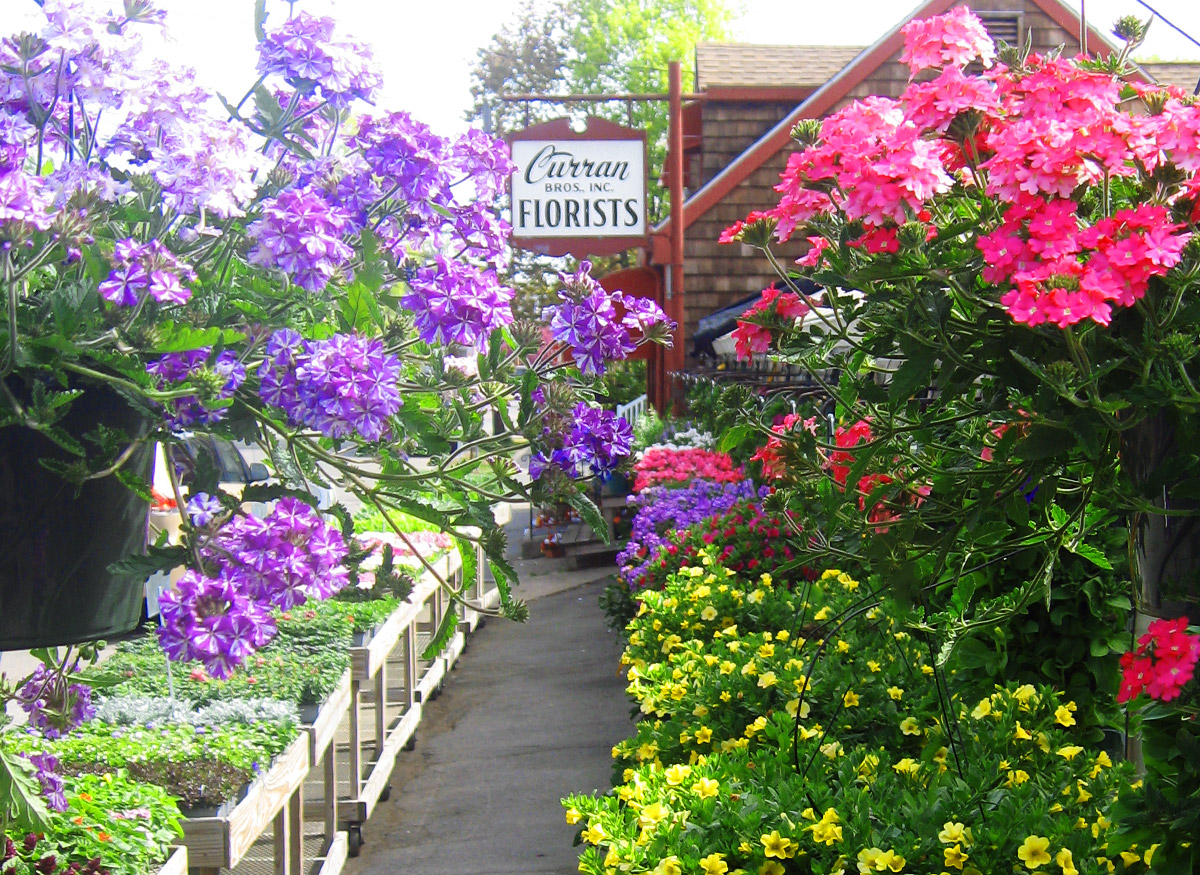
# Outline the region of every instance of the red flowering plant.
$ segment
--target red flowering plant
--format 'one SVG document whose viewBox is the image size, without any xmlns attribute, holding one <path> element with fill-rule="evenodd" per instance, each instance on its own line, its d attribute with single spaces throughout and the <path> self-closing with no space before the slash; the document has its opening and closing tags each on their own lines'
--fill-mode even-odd
<svg viewBox="0 0 1200 875">
<path fill-rule="evenodd" d="M 1127 59 L 1148 25 L 1123 18 L 1113 30 L 1125 46 L 1093 58 L 997 50 L 972 12 L 958 9 L 906 27 L 904 52 L 913 77 L 898 98 L 866 97 L 792 130 L 800 145 L 780 179 L 778 204 L 746 221 L 729 239 L 770 249 L 772 240 L 808 239 L 798 271 L 824 288 L 823 299 L 799 324 L 770 323 L 766 355 L 805 370 L 831 400 L 840 423 L 870 422 L 870 437 L 853 445 L 852 461 L 830 468 L 829 462 L 842 448 L 826 430 L 788 432 L 798 468 L 771 501 L 806 514 L 801 550 L 862 559 L 921 609 L 911 622 L 934 638 L 944 661 L 972 634 L 990 634 L 1052 594 L 1052 582 L 1072 553 L 1106 572 L 1110 562 L 1096 546 L 1112 525 L 1128 524 L 1132 575 L 1142 605 L 1166 616 L 1199 615 L 1200 445 L 1179 438 L 1200 426 L 1200 308 L 1195 303 L 1200 284 L 1200 104 L 1178 89 L 1156 86 Z M 869 496 L 906 508 L 883 527 L 862 518 L 862 490 L 840 488 L 873 473 Z M 976 572 L 1009 567 L 1029 569 L 1001 591 L 975 589 Z M 794 275 L 781 270 L 782 287 L 815 304 Z M 1165 803 L 1154 815 L 1165 836 L 1174 828 Z"/>
<path fill-rule="evenodd" d="M 638 491 L 654 486 L 683 486 L 697 479 L 726 483 L 738 482 L 745 479 L 744 471 L 734 463 L 728 454 L 699 448 L 685 448 L 681 449 L 655 448 L 647 451 L 634 465 L 635 482 L 634 489 Z"/>
</svg>

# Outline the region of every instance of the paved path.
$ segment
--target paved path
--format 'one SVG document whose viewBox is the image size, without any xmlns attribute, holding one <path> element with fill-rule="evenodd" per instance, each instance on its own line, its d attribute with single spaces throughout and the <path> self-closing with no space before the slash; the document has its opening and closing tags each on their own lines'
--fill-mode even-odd
<svg viewBox="0 0 1200 875">
<path fill-rule="evenodd" d="M 619 650 L 616 636 L 606 629 L 597 601 L 605 583 L 604 570 L 531 575 L 540 559 L 525 564 L 517 594 L 530 602 L 531 620 L 523 625 L 492 619 L 472 636 L 442 695 L 426 706 L 413 752 L 402 753 L 392 777 L 393 794 L 363 827 L 363 855 L 348 862 L 346 875 L 492 875 L 577 872 L 577 849 L 571 845 L 578 828 L 565 823 L 559 799 L 569 793 L 607 790 L 611 785 L 611 746 L 632 732 L 623 679 L 617 673 Z"/>
</svg>

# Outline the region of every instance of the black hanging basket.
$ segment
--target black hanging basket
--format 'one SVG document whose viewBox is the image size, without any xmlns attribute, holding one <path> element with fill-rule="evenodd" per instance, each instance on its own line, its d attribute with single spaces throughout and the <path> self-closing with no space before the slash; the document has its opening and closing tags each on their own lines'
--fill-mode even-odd
<svg viewBox="0 0 1200 875">
<path fill-rule="evenodd" d="M 0 430 L 0 650 L 18 650 L 83 642 L 131 631 L 140 621 L 145 581 L 139 576 L 110 574 L 108 566 L 132 553 L 145 551 L 149 505 L 112 476 L 89 481 L 77 489 L 38 463 L 41 458 L 69 460 L 71 456 L 35 430 L 12 425 Z M 90 388 L 75 401 L 61 425 L 76 438 L 102 424 L 133 436 L 145 433 L 144 417 L 111 391 Z M 153 466 L 153 445 L 139 447 L 127 464 L 131 470 L 149 479 Z M 21 388 L 10 377 L 9 386 L 20 396 Z"/>
</svg>

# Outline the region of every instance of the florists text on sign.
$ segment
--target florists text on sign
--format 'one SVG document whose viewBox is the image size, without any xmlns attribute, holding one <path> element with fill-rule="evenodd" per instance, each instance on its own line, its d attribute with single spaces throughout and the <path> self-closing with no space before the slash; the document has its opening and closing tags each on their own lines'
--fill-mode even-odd
<svg viewBox="0 0 1200 875">
<path fill-rule="evenodd" d="M 515 236 L 524 238 L 595 237 L 638 237 L 646 234 L 645 149 L 643 140 L 517 140 L 512 143 L 512 156 L 517 169 L 512 178 L 512 223 Z"/>
</svg>

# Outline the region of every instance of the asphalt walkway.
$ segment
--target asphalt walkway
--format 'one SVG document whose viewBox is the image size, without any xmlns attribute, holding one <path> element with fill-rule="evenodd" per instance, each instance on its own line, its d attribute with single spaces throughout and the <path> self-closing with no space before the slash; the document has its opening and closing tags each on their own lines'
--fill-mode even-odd
<svg viewBox="0 0 1200 875">
<path fill-rule="evenodd" d="M 558 559 L 521 562 L 522 583 L 516 593 L 529 602 L 531 617 L 526 625 L 493 618 L 475 632 L 440 696 L 426 705 L 413 752 L 402 752 L 392 777 L 393 793 L 364 826 L 362 856 L 347 862 L 346 875 L 493 875 L 577 872 L 578 849 L 572 845 L 578 826 L 567 826 L 559 799 L 573 792 L 605 791 L 611 786 L 611 746 L 632 732 L 624 680 L 617 672 L 620 650 L 616 636 L 605 628 L 597 600 L 611 572 L 604 568 L 567 572 Z"/>
</svg>

